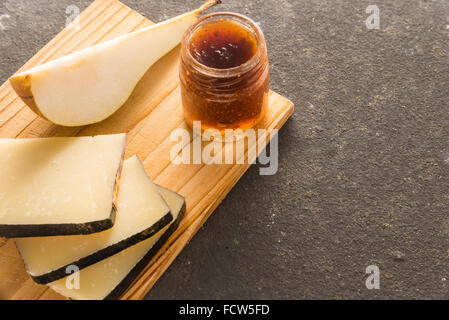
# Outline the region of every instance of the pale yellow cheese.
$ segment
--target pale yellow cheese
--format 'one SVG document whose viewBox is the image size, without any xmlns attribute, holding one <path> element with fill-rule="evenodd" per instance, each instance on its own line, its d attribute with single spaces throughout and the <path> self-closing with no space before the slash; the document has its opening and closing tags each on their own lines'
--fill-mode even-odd
<svg viewBox="0 0 449 320">
<path fill-rule="evenodd" d="M 33 276 L 37 276 L 47 274 L 56 269 L 70 265 L 83 258 L 97 254 L 101 250 L 107 247 L 114 246 L 116 253 L 137 242 L 124 245 L 122 241 L 143 232 L 148 234 L 148 230 L 164 217 L 167 225 L 171 220 L 170 209 L 147 174 L 141 162 L 136 155 L 124 161 L 120 182 L 120 186 L 118 198 L 118 208 L 114 226 L 106 231 L 85 235 L 24 238 L 16 239 L 16 245 L 24 261 L 28 271 Z M 165 225 L 160 225 L 160 229 Z"/>
<path fill-rule="evenodd" d="M 116 134 L 90 137 L 48 138 L 14 139 L 0 139 L 0 225 L 59 224 L 79 224 L 107 219 L 111 215 L 116 177 L 119 170 L 126 141 L 126 134 Z"/>
<path fill-rule="evenodd" d="M 77 272 L 77 274 L 72 274 L 65 278 L 53 282 L 49 284 L 50 288 L 63 295 L 69 298 L 80 300 L 92 300 L 103 299 L 109 295 L 148 252 L 156 243 L 169 227 L 167 226 L 152 237 L 97 263 Z M 176 221 L 183 206 L 184 200 L 181 196 L 169 190 L 159 187 L 159 190 L 164 199 L 168 204 L 173 215 L 174 221 Z M 79 288 L 73 287 L 75 283 L 74 276 L 79 278 Z"/>
</svg>

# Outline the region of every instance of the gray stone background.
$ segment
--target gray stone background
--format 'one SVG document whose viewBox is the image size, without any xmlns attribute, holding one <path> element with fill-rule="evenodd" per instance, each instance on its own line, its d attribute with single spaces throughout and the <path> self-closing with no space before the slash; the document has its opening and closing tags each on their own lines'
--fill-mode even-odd
<svg viewBox="0 0 449 320">
<path fill-rule="evenodd" d="M 350 0 L 261 0 L 251 1 L 225 0 L 216 10 L 244 13 L 260 23 L 266 35 L 271 66 L 271 88 L 295 102 L 295 113 L 279 133 L 279 170 L 275 176 L 259 176 L 258 165 L 252 166 L 148 295 L 148 299 L 228 299 L 375 298 L 449 298 L 449 217 L 448 213 L 449 195 L 449 0 L 443 0 Z M 74 4 L 83 9 L 91 2 L 84 0 L 0 0 L 0 14 L 10 15 L 1 19 L 0 42 L 0 81 L 4 81 L 64 27 L 66 6 Z M 201 0 L 133 0 L 123 0 L 128 5 L 156 23 L 198 6 Z M 365 268 L 372 264 L 380 266 L 380 290 L 367 290 Z M 367 6 L 373 4 L 380 8 L 380 30 L 367 30 L 365 23 Z"/>
</svg>

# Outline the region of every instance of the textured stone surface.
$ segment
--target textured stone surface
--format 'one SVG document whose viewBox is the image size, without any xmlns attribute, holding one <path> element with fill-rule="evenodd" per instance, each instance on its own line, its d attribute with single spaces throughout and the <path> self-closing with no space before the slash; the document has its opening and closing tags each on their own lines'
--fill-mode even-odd
<svg viewBox="0 0 449 320">
<path fill-rule="evenodd" d="M 449 107 L 448 103 L 449 73 L 449 2 L 445 0 L 394 0 L 386 1 L 301 0 L 253 1 L 225 0 L 217 10 L 241 12 L 261 23 L 268 42 L 271 65 L 271 87 L 295 102 L 295 113 L 279 134 L 279 172 L 273 176 L 259 176 L 258 165 L 252 166 L 148 295 L 149 299 L 226 298 L 449 298 Z M 51 1 L 1 0 L 0 13 L 11 16 L 0 20 L 5 30 L 0 30 L 0 81 L 4 80 L 63 28 L 66 18 L 65 9 L 70 3 L 85 9 L 89 1 Z M 198 6 L 199 0 L 134 1 L 126 0 L 126 4 L 154 21 L 160 21 Z M 373 263 L 381 270 L 380 290 L 367 290 L 365 286 L 365 268 Z M 367 30 L 365 7 L 376 3 L 380 9 L 380 30 Z"/>
</svg>

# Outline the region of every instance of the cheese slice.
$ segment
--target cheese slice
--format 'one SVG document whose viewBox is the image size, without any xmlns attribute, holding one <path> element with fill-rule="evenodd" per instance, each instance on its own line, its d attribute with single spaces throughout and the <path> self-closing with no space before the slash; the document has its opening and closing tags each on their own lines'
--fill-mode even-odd
<svg viewBox="0 0 449 320">
<path fill-rule="evenodd" d="M 162 196 L 168 204 L 174 217 L 174 221 L 152 237 L 114 255 L 73 274 L 49 284 L 50 288 L 63 295 L 71 299 L 84 300 L 114 299 L 119 298 L 122 294 L 145 267 L 176 229 L 185 212 L 185 202 L 183 197 L 174 192 L 158 186 Z M 79 281 L 75 281 L 76 277 Z"/>
<path fill-rule="evenodd" d="M 16 239 L 16 245 L 23 259 L 28 272 L 37 283 L 47 283 L 65 277 L 67 267 L 73 265 L 80 269 L 84 268 L 150 237 L 170 223 L 173 219 L 168 206 L 147 174 L 141 162 L 136 155 L 124 161 L 120 182 L 120 188 L 118 198 L 118 208 L 115 223 L 112 228 L 105 231 L 88 235 L 77 235 L 50 237 L 22 238 Z"/>
<path fill-rule="evenodd" d="M 0 139 L 0 237 L 18 237 L 87 234 L 104 230 L 113 227 L 115 212 L 113 204 L 116 200 L 117 184 L 126 143 L 126 133 L 91 137 L 41 138 L 19 139 Z"/>
</svg>

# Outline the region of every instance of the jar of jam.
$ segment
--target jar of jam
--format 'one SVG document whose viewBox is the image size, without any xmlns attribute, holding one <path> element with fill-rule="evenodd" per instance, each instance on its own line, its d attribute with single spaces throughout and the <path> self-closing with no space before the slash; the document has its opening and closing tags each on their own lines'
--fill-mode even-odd
<svg viewBox="0 0 449 320">
<path fill-rule="evenodd" d="M 269 78 L 269 67 L 266 44 L 261 29 L 250 19 L 241 14 L 227 13 L 214 13 L 206 15 L 201 18 L 187 30 L 182 39 L 180 72 L 181 90 L 184 117 L 192 129 L 194 121 L 201 121 L 201 133 L 208 129 L 216 129 L 223 135 L 226 129 L 240 129 L 244 131 L 255 126 L 264 115 L 268 104 Z"/>
</svg>

